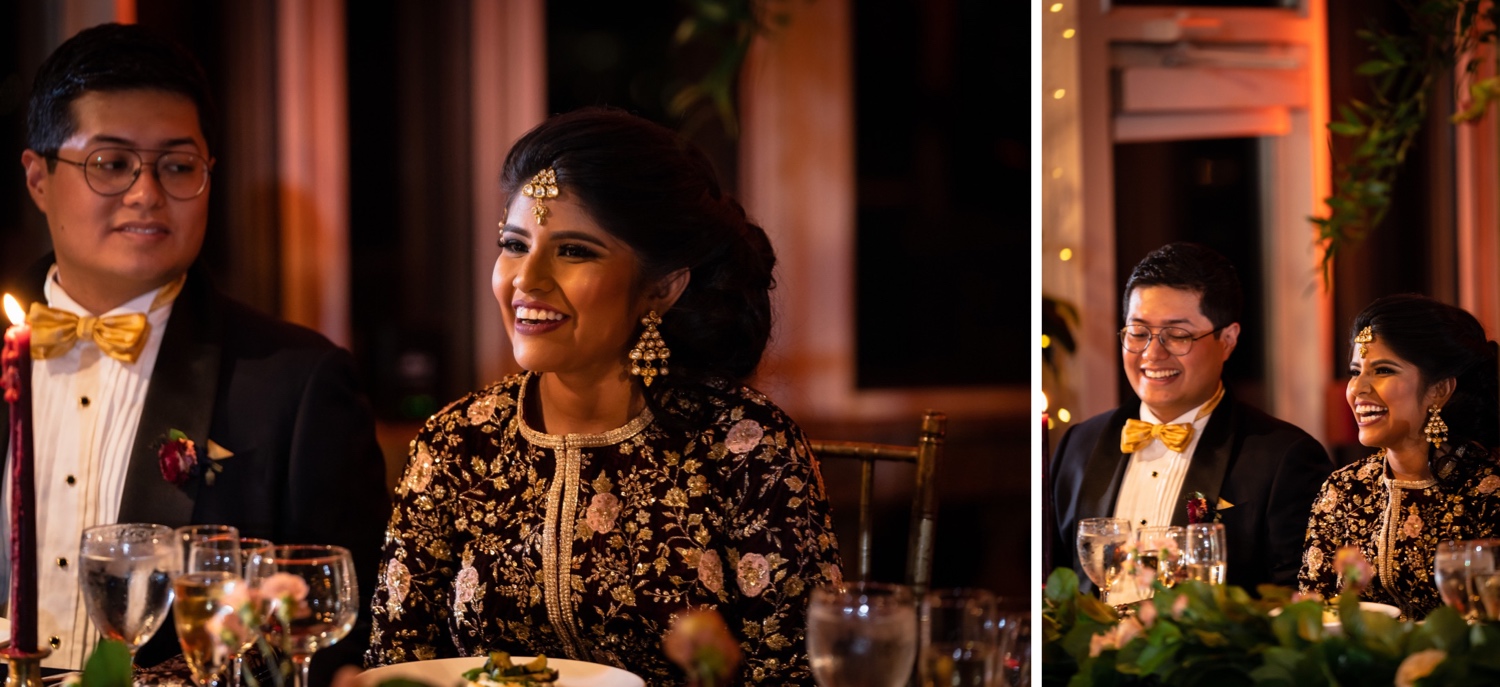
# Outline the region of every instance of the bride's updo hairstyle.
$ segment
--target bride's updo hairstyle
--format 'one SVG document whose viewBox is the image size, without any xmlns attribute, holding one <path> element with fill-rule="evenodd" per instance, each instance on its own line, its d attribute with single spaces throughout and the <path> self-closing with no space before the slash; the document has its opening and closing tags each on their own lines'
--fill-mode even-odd
<svg viewBox="0 0 1500 687">
<path fill-rule="evenodd" d="M 1449 429 L 1447 447 L 1455 458 L 1490 461 L 1500 440 L 1500 403 L 1497 399 L 1497 344 L 1488 340 L 1481 324 L 1467 311 L 1418 294 L 1402 294 L 1379 298 L 1370 304 L 1355 318 L 1350 333 L 1351 347 L 1358 345 L 1353 340 L 1363 328 L 1370 327 L 1375 340 L 1389 347 L 1396 355 L 1418 367 L 1424 390 L 1437 381 L 1449 377 L 1456 379 L 1454 392 L 1440 412 Z M 1428 445 L 1433 474 L 1443 480 L 1450 477 L 1456 465 L 1445 450 L 1441 456 Z"/>
<path fill-rule="evenodd" d="M 535 174 L 548 167 L 555 169 L 559 197 L 579 202 L 596 223 L 635 250 L 642 267 L 635 284 L 642 288 L 680 268 L 690 268 L 691 279 L 672 309 L 661 314 L 660 335 L 671 353 L 668 375 L 657 377 L 647 395 L 691 385 L 719 388 L 743 382 L 758 366 L 770 335 L 772 320 L 769 291 L 773 286 L 774 251 L 763 229 L 749 221 L 742 206 L 722 189 L 712 167 L 702 152 L 667 128 L 617 109 L 587 108 L 549 118 L 517 141 L 506 158 L 500 182 L 508 204 Z"/>
</svg>

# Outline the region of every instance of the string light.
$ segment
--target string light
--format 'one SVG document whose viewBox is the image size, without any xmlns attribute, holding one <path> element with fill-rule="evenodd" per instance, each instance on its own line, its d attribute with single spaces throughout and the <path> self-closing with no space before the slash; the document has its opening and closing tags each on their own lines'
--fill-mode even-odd
<svg viewBox="0 0 1500 687">
<path fill-rule="evenodd" d="M 1073 255 L 1073 251 L 1069 248 L 1064 248 L 1060 250 L 1059 256 L 1060 260 L 1065 261 L 1069 261 Z"/>
<path fill-rule="evenodd" d="M 1065 408 L 1059 408 L 1057 412 L 1057 416 L 1060 421 L 1065 423 L 1070 422 L 1071 416 L 1070 412 Z"/>
<path fill-rule="evenodd" d="M 1060 179 L 1063 175 L 1063 170 L 1060 166 L 1052 170 L 1051 175 L 1053 179 Z"/>
<path fill-rule="evenodd" d="M 1053 93 L 1053 99 L 1063 99 L 1066 93 L 1065 89 L 1056 89 Z"/>
<path fill-rule="evenodd" d="M 1043 349 L 1050 348 L 1051 340 L 1049 335 L 1043 334 L 1041 337 L 1041 346 Z"/>
<path fill-rule="evenodd" d="M 1058 2 L 1051 5 L 1050 11 L 1054 13 L 1060 12 L 1063 8 L 1063 3 Z"/>
<path fill-rule="evenodd" d="M 1055 429 L 1056 425 L 1056 420 L 1049 416 L 1047 420 L 1047 425 L 1049 430 Z"/>
<path fill-rule="evenodd" d="M 1070 28 L 1066 29 L 1062 32 L 1062 37 L 1065 39 L 1071 39 L 1076 33 L 1074 29 Z"/>
</svg>

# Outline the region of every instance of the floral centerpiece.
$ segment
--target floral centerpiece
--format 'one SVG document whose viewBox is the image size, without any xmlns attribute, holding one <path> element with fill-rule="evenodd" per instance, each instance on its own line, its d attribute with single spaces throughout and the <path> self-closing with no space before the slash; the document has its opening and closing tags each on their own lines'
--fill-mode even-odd
<svg viewBox="0 0 1500 687">
<path fill-rule="evenodd" d="M 1049 687 L 1108 687 L 1132 685 L 1210 685 L 1217 687 L 1260 685 L 1287 687 L 1390 685 L 1413 687 L 1500 685 L 1500 626 L 1483 624 L 1470 626 L 1451 608 L 1438 608 L 1419 625 L 1359 609 L 1359 584 L 1349 584 L 1332 604 L 1341 619 L 1339 628 L 1324 626 L 1325 602 L 1320 598 L 1295 594 L 1288 588 L 1262 585 L 1257 599 L 1239 587 L 1185 580 L 1172 589 L 1156 584 L 1154 597 L 1141 603 L 1133 616 L 1122 617 L 1110 606 L 1079 591 L 1075 572 L 1061 567 L 1051 574 L 1043 591 L 1043 684 Z"/>
</svg>

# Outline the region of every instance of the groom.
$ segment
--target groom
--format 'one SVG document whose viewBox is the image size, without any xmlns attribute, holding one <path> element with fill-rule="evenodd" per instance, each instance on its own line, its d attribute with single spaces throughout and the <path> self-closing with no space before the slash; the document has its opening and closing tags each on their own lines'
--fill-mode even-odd
<svg viewBox="0 0 1500 687">
<path fill-rule="evenodd" d="M 1227 582 L 1252 590 L 1261 583 L 1295 586 L 1312 500 L 1333 466 L 1324 448 L 1304 431 L 1236 400 L 1220 382 L 1223 365 L 1237 345 L 1242 294 L 1233 265 L 1221 255 L 1201 245 L 1174 242 L 1151 253 L 1135 267 L 1124 289 L 1125 326 L 1120 333 L 1125 373 L 1138 400 L 1078 424 L 1062 438 L 1051 465 L 1057 529 L 1050 534 L 1059 562 L 1079 570 L 1075 542 L 1079 520 L 1092 517 L 1124 517 L 1133 527 L 1188 524 L 1187 502 L 1199 493 L 1224 525 L 1227 547 Z"/>
<path fill-rule="evenodd" d="M 357 388 L 351 355 L 315 332 L 270 318 L 218 293 L 196 261 L 205 234 L 213 166 L 213 108 L 202 69 L 184 49 L 140 27 L 109 24 L 87 29 L 61 45 L 38 70 L 30 102 L 27 150 L 20 156 L 27 189 L 47 221 L 54 251 L 24 275 L 5 275 L 3 287 L 29 306 L 33 330 L 39 610 L 39 642 L 53 650 L 47 667 L 78 669 L 97 636 L 87 622 L 78 583 L 80 532 L 89 526 L 119 522 L 234 524 L 243 534 L 282 543 L 339 544 L 353 552 L 362 599 L 361 622 L 345 640 L 316 659 L 313 670 L 327 678 L 337 663 L 356 663 L 368 638 L 368 603 L 389 506 L 371 412 Z M 137 657 L 146 666 L 179 652 L 169 620 Z"/>
</svg>

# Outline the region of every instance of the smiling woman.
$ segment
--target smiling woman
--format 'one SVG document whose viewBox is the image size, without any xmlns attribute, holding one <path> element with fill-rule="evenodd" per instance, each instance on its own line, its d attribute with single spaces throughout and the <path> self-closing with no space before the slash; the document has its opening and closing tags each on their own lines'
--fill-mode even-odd
<svg viewBox="0 0 1500 687">
<path fill-rule="evenodd" d="M 1500 473 L 1494 453 L 1500 440 L 1497 401 L 1496 342 L 1487 340 L 1483 327 L 1469 312 L 1423 296 L 1399 295 L 1377 299 L 1356 317 L 1350 331 L 1350 378 L 1345 395 L 1358 426 L 1360 443 L 1379 450 L 1369 457 L 1332 473 L 1313 505 L 1299 582 L 1302 589 L 1331 597 L 1344 585 L 1333 562 L 1340 547 L 1355 546 L 1376 568 L 1376 582 L 1360 591 L 1364 600 L 1397 605 L 1408 618 L 1421 618 L 1441 603 L 1433 570 L 1439 542 L 1494 537 L 1500 530 Z"/>
<path fill-rule="evenodd" d="M 460 399 L 432 417 L 413 443 L 410 463 L 400 486 L 375 602 L 376 627 L 368 663 L 381 664 L 502 651 L 605 663 L 637 672 L 654 684 L 682 684 L 686 678 L 662 653 L 661 642 L 676 617 L 694 607 L 715 608 L 735 630 L 745 661 L 739 682 L 810 683 L 804 644 L 805 610 L 810 589 L 842 578 L 821 477 L 800 428 L 765 397 L 741 384 L 759 362 L 772 326 L 769 293 L 775 256 L 765 234 L 721 188 L 704 156 L 665 128 L 616 110 L 588 109 L 554 117 L 520 139 L 508 155 L 501 180 L 507 206 L 491 285 L 517 360 L 526 371 Z"/>
</svg>

